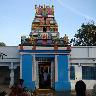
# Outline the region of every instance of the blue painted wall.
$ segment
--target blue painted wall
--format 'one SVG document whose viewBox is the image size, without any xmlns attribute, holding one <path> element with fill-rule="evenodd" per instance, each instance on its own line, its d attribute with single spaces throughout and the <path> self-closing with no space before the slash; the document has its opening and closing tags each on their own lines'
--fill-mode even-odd
<svg viewBox="0 0 96 96">
<path fill-rule="evenodd" d="M 68 55 L 60 55 L 56 58 L 58 58 L 58 82 L 55 82 L 55 90 L 58 91 L 70 91 L 71 90 L 71 86 L 69 81 L 68 78 Z"/>
<path fill-rule="evenodd" d="M 58 65 L 58 82 L 55 82 L 55 90 L 58 91 L 66 91 L 71 90 L 71 85 L 68 79 L 68 55 L 64 54 L 63 55 L 59 55 L 57 56 L 58 62 L 57 61 Z M 32 89 L 33 91 L 35 88 L 35 83 L 36 82 L 32 81 L 32 63 L 33 59 L 32 55 L 28 54 L 24 54 L 23 56 L 22 54 L 22 77 L 24 80 L 24 86 L 25 86 Z M 44 55 L 45 54 L 41 55 L 37 54 L 39 55 L 36 55 L 36 57 L 40 57 L 51 58 L 54 60 L 54 55 L 46 55 L 48 54 Z"/>
<path fill-rule="evenodd" d="M 32 80 L 32 59 L 33 59 L 32 55 L 28 54 L 24 54 L 23 56 L 22 54 L 22 79 L 24 79 L 24 86 L 30 88 L 34 90 L 35 86 L 35 82 L 33 81 Z"/>
</svg>

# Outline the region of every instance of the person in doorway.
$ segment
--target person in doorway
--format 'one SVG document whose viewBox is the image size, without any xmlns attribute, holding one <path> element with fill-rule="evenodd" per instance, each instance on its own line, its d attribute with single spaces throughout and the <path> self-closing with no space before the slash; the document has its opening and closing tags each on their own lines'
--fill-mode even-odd
<svg viewBox="0 0 96 96">
<path fill-rule="evenodd" d="M 44 70 L 43 75 L 44 87 L 46 87 L 47 87 L 48 83 L 48 72 L 47 74 L 46 70 Z M 46 85 L 47 86 L 45 86 L 45 85 Z"/>
<path fill-rule="evenodd" d="M 75 88 L 76 92 L 76 96 L 86 96 L 86 84 L 81 80 L 80 80 L 76 82 Z"/>
<path fill-rule="evenodd" d="M 47 81 L 48 72 L 47 74 L 46 70 L 43 74 L 44 80 L 45 81 Z"/>
</svg>

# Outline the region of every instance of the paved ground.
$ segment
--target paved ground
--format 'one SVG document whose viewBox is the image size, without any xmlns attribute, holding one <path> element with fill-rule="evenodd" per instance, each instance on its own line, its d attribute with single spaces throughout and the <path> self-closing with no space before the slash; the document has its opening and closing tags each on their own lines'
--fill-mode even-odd
<svg viewBox="0 0 96 96">
<path fill-rule="evenodd" d="M 0 85 L 0 92 L 1 92 L 5 91 L 8 95 L 11 91 L 10 89 L 9 86 L 5 85 Z M 70 92 L 72 93 L 68 92 L 70 93 L 65 93 L 63 92 L 59 93 L 57 92 L 56 96 L 76 96 L 76 95 L 75 91 Z M 85 96 L 93 96 L 91 94 L 92 90 L 87 90 L 86 94 L 87 92 L 87 95 Z"/>
<path fill-rule="evenodd" d="M 5 91 L 8 95 L 11 91 L 8 85 L 0 85 L 0 92 L 1 92 Z"/>
</svg>

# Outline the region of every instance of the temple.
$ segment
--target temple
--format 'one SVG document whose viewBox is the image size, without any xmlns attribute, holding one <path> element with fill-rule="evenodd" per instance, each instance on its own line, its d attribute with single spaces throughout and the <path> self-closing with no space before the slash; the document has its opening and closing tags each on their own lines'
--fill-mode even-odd
<svg viewBox="0 0 96 96">
<path fill-rule="evenodd" d="M 38 89 L 47 89 L 51 88 L 55 90 L 56 91 L 60 91 L 71 90 L 71 86 L 69 81 L 68 70 L 69 61 L 69 57 L 71 50 L 71 49 L 70 45 L 68 41 L 68 38 L 65 33 L 65 36 L 60 38 L 58 30 L 58 25 L 55 19 L 54 12 L 54 8 L 53 4 L 50 8 L 50 6 L 43 5 L 45 6 L 37 6 L 36 4 L 35 8 L 36 10 L 35 17 L 32 23 L 31 32 L 30 32 L 28 37 L 24 36 L 21 37 L 21 44 L 19 45 L 20 61 L 20 78 L 24 79 L 25 83 L 24 83 L 26 87 L 30 88 L 33 90 L 40 88 Z"/>
<path fill-rule="evenodd" d="M 19 78 L 24 79 L 24 87 L 26 87 L 30 90 L 49 90 L 54 89 L 58 94 L 55 96 L 62 96 L 61 93 L 65 91 L 68 91 L 67 93 L 71 93 L 69 91 L 74 91 L 75 89 L 75 85 L 77 81 L 82 80 L 84 81 L 86 85 L 86 89 L 90 90 L 91 89 L 92 90 L 94 85 L 96 84 L 96 46 L 70 46 L 69 40 L 67 35 L 65 33 L 63 37 L 59 37 L 58 25 L 55 19 L 54 8 L 54 6 L 48 6 L 42 5 L 44 6 L 37 6 L 36 4 L 35 9 L 35 16 L 32 23 L 31 30 L 31 31 L 28 36 L 21 36 L 21 42 L 19 45 L 15 46 L 0 46 L 0 88 L 3 89 L 1 85 L 7 86 L 11 87 L 18 82 Z M 46 96 L 44 95 L 43 95 L 41 96 Z M 66 96 L 71 96 L 69 95 L 68 95 Z"/>
</svg>

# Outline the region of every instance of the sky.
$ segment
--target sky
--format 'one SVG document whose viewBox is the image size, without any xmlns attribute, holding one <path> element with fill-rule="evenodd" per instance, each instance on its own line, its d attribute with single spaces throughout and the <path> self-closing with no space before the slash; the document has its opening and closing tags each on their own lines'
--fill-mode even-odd
<svg viewBox="0 0 96 96">
<path fill-rule="evenodd" d="M 31 25 L 35 15 L 35 5 L 44 5 L 44 4 L 52 6 L 51 5 L 53 4 L 55 8 L 55 18 L 58 24 L 59 29 L 60 37 L 63 37 L 66 33 L 70 40 L 74 36 L 76 32 L 77 33 L 78 28 L 80 28 L 81 24 L 84 23 L 89 22 L 93 20 L 95 23 L 96 25 L 96 0 L 33 0 L 0 0 L 0 42 L 4 42 L 7 46 L 18 46 L 20 44 L 21 36 L 24 35 L 28 36 L 31 30 Z"/>
</svg>

